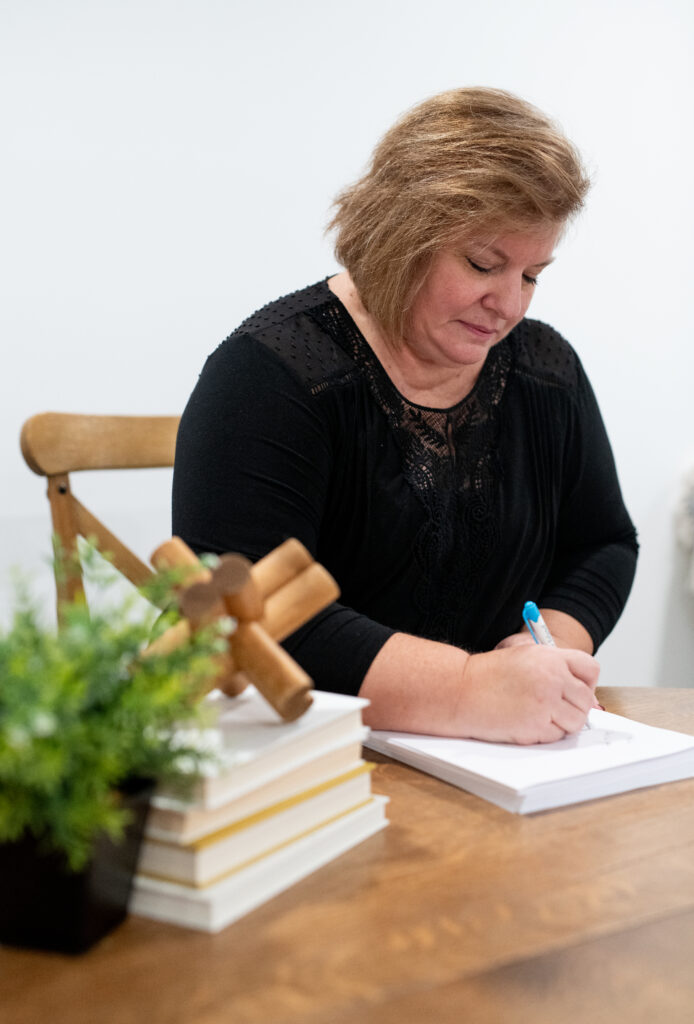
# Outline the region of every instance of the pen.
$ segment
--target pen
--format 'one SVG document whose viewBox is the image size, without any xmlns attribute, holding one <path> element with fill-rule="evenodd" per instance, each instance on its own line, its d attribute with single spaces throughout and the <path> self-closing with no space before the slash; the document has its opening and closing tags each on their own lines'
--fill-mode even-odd
<svg viewBox="0 0 694 1024">
<path fill-rule="evenodd" d="M 535 602 L 527 601 L 524 606 L 522 616 L 532 636 L 536 643 L 541 645 L 556 646 L 555 642 Z M 582 730 L 590 730 L 591 727 L 587 719 Z M 602 705 L 596 705 L 603 709 Z"/>
<path fill-rule="evenodd" d="M 535 642 L 542 645 L 556 646 L 555 642 L 535 602 L 527 601 L 524 606 L 522 616 Z"/>
</svg>

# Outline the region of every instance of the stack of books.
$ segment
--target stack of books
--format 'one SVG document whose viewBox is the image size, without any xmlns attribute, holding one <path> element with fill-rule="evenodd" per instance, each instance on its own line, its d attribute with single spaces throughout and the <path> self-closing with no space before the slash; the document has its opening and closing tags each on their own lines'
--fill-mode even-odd
<svg viewBox="0 0 694 1024">
<path fill-rule="evenodd" d="M 312 707 L 295 722 L 283 723 L 252 686 L 232 699 L 217 692 L 211 698 L 217 724 L 208 733 L 217 749 L 217 768 L 199 782 L 191 799 L 182 802 L 162 792 L 154 796 L 129 907 L 132 913 L 214 933 L 386 826 L 385 798 L 371 793 L 370 765 L 361 759 L 361 747 L 369 732 L 361 722 L 366 700 L 314 690 Z"/>
</svg>

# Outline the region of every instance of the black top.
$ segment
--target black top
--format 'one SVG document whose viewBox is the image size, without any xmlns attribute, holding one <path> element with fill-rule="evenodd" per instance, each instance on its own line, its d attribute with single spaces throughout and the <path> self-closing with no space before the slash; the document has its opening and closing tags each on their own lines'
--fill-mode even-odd
<svg viewBox="0 0 694 1024">
<path fill-rule="evenodd" d="M 520 627 L 524 601 L 567 612 L 585 625 L 597 648 L 620 616 L 632 583 L 637 551 L 635 532 L 623 502 L 608 441 L 592 389 L 575 352 L 552 328 L 527 318 L 490 351 L 473 390 L 463 401 L 447 410 L 425 408 L 408 401 L 397 391 L 349 314 L 324 281 L 268 305 L 245 321 L 208 359 L 183 416 L 178 436 L 173 492 L 173 531 L 198 552 L 242 552 L 255 561 L 290 536 L 298 537 L 339 582 L 342 598 L 285 642 L 319 688 L 356 693 L 374 656 L 395 630 L 452 643 L 472 652 L 487 650 Z"/>
</svg>

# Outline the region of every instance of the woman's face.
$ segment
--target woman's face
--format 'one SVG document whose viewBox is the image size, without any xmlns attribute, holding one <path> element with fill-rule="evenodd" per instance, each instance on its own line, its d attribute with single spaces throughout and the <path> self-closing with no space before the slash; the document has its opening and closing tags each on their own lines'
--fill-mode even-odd
<svg viewBox="0 0 694 1024">
<path fill-rule="evenodd" d="M 530 231 L 506 234 L 480 243 L 462 242 L 441 252 L 433 259 L 428 275 L 413 302 L 405 344 L 418 359 L 443 367 L 468 366 L 483 362 L 490 348 L 506 336 L 523 317 L 528 309 L 539 273 L 552 261 L 554 248 L 561 231 L 561 226 L 552 226 Z"/>
</svg>

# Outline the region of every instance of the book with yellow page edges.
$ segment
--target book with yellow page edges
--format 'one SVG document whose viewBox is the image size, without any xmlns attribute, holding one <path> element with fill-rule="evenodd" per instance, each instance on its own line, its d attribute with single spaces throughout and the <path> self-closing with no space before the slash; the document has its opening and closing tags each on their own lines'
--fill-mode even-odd
<svg viewBox="0 0 694 1024">
<path fill-rule="evenodd" d="M 205 737 L 217 754 L 217 768 L 200 782 L 192 799 L 179 801 L 161 791 L 155 796 L 139 861 L 130 910 L 134 913 L 214 933 L 384 827 L 386 798 L 371 794 L 370 766 L 361 757 L 361 746 L 368 733 L 361 720 L 366 700 L 314 690 L 312 707 L 295 722 L 282 722 L 252 686 L 237 697 L 229 699 L 218 693 L 210 696 L 217 722 Z"/>
</svg>

